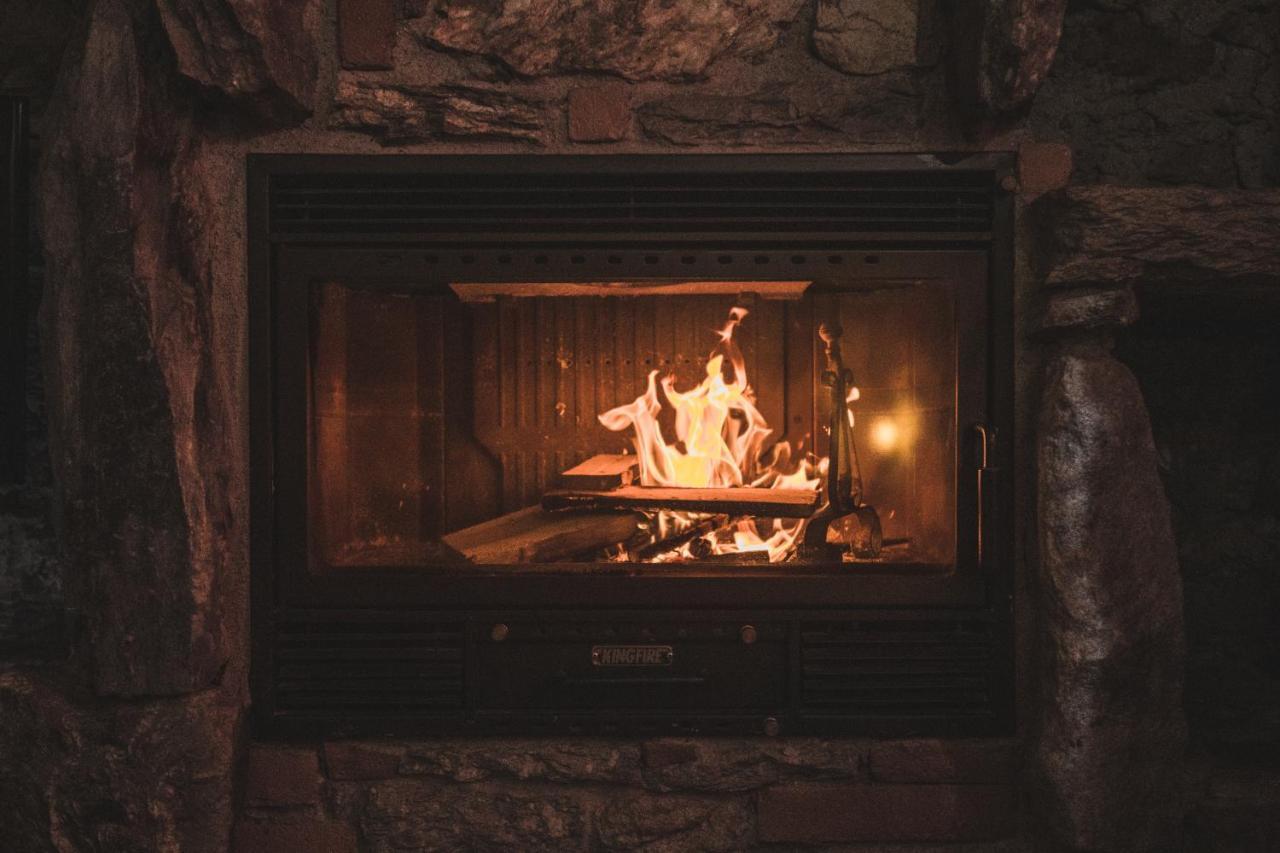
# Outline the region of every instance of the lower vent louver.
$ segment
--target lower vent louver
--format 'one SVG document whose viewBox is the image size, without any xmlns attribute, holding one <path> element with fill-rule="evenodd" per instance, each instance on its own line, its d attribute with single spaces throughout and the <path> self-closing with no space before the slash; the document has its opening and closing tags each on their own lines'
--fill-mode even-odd
<svg viewBox="0 0 1280 853">
<path fill-rule="evenodd" d="M 439 624 L 352 622 L 287 622 L 280 625 L 275 663 L 277 711 L 288 713 L 349 713 L 365 715 L 412 713 L 458 709 L 463 705 L 464 633 L 461 623 Z"/>
<path fill-rule="evenodd" d="M 990 717 L 993 713 L 993 656 L 995 651 L 991 625 L 980 621 L 885 621 L 811 625 L 802 632 L 801 655 L 801 705 L 809 715 L 837 714 L 858 717 Z"/>
</svg>

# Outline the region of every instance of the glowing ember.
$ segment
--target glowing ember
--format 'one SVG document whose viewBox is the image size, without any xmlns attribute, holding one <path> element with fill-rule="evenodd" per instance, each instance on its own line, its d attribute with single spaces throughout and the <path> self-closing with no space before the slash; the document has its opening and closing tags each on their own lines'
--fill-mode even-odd
<svg viewBox="0 0 1280 853">
<path fill-rule="evenodd" d="M 673 375 L 661 379 L 663 397 L 675 413 L 675 443 L 667 443 L 658 421 L 662 406 L 657 390 L 657 370 L 649 374 L 646 392 L 633 402 L 607 411 L 598 417 L 602 424 L 614 432 L 633 428 L 642 485 L 686 488 L 748 486 L 768 488 L 815 489 L 821 487 L 823 466 L 803 458 L 789 473 L 791 449 L 785 441 L 774 445 L 767 464 L 762 460 L 766 439 L 773 433 L 755 404 L 755 394 L 749 384 L 742 354 L 732 334 L 748 313 L 745 308 L 734 307 L 725 326 L 717 332 L 719 340 L 707 360 L 705 378 L 690 391 L 677 391 Z M 704 537 L 715 554 L 767 551 L 771 561 L 781 561 L 790 554 L 805 522 L 777 519 L 744 518 Z M 659 535 L 685 529 L 699 519 L 688 514 L 664 512 L 657 517 Z M 654 559 L 660 561 L 691 557 L 692 547 L 688 544 Z"/>
</svg>

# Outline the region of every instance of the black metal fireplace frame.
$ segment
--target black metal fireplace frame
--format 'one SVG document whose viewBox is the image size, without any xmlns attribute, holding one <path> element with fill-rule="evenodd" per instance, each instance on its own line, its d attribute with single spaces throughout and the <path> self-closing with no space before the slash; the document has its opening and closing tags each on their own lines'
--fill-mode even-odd
<svg viewBox="0 0 1280 853">
<path fill-rule="evenodd" d="M 565 732 L 999 733 L 1012 727 L 1012 477 L 988 500 L 985 562 L 938 574 L 910 567 L 866 573 L 756 569 L 583 573 L 445 572 L 385 570 L 336 571 L 307 566 L 303 442 L 282 440 L 305 421 L 306 400 L 298 376 L 307 328 L 296 299 L 320 275 L 401 279 L 410 274 L 471 281 L 542 281 L 675 276 L 752 280 L 821 277 L 856 263 L 884 278 L 981 278 L 985 292 L 982 423 L 1003 435 L 988 465 L 1011 472 L 1013 407 L 1011 166 L 1008 154 L 960 156 L 814 155 L 646 157 L 377 157 L 256 155 L 248 161 L 250 271 L 252 678 L 256 722 L 264 734 Z M 341 219 L 296 215 L 310 204 L 298 192 L 360 192 L 362 200 L 421 175 L 460 181 L 554 179 L 568 187 L 626 176 L 772 182 L 864 178 L 871 196 L 900 186 L 978 189 L 989 199 L 982 228 L 968 229 L 957 219 L 904 230 L 888 220 L 850 227 L 849 221 L 785 223 L 793 230 L 731 226 L 701 232 L 622 222 L 570 231 L 536 218 L 470 223 L 448 231 L 434 221 L 378 221 L 344 207 Z M 675 644 L 681 663 L 692 656 L 695 668 L 622 676 L 575 670 L 578 655 L 601 643 Z M 377 687 L 362 692 L 360 673 L 381 653 L 404 658 Z M 730 708 L 702 698 L 740 683 L 747 692 Z M 849 663 L 888 650 L 888 672 Z M 887 692 L 863 686 L 896 678 L 917 693 Z M 623 702 L 632 689 L 658 699 L 644 708 Z M 970 493 L 962 489 L 961 515 L 980 515 Z M 378 692 L 389 684 L 419 684 L 420 693 Z M 543 669 L 547 678 L 530 686 L 518 674 Z"/>
</svg>

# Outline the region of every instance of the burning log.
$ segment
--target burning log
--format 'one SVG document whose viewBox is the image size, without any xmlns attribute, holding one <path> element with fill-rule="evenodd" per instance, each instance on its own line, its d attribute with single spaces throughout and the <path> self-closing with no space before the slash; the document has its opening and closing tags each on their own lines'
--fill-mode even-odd
<svg viewBox="0 0 1280 853">
<path fill-rule="evenodd" d="M 653 541 L 635 550 L 633 557 L 638 560 L 647 560 L 664 553 L 677 550 L 687 543 L 691 543 L 695 546 L 704 542 L 708 550 L 710 545 L 702 538 L 730 522 L 727 516 L 719 515 L 698 521 L 685 529 L 662 538 L 657 538 Z M 704 554 L 698 554 L 698 549 L 691 546 L 694 556 L 704 556 L 711 551 L 707 550 Z"/>
<path fill-rule="evenodd" d="M 508 564 L 556 561 L 601 550 L 632 538 L 646 520 L 640 513 L 628 511 L 613 511 L 550 513 L 535 505 L 450 534 L 442 538 L 445 544 L 461 553 L 474 563 L 489 564 Z"/>
<path fill-rule="evenodd" d="M 563 472 L 560 476 L 561 485 L 567 489 L 608 490 L 630 485 L 639 478 L 639 463 L 636 456 L 623 454 L 598 454 Z"/>
<path fill-rule="evenodd" d="M 762 488 L 738 487 L 692 488 L 643 487 L 630 486 L 608 491 L 576 490 L 552 491 L 544 494 L 542 508 L 554 511 L 572 509 L 614 509 L 664 510 L 712 514 L 742 515 L 770 518 L 807 518 L 815 512 L 820 496 L 816 491 L 804 489 Z"/>
</svg>

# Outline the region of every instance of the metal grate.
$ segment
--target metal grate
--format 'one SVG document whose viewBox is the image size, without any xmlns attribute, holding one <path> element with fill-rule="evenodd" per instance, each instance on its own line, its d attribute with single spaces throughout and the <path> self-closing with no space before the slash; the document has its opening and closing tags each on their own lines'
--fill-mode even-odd
<svg viewBox="0 0 1280 853">
<path fill-rule="evenodd" d="M 378 234 L 515 234 L 520 232 L 635 235 L 639 233 L 721 235 L 757 233 L 852 234 L 864 233 L 969 234 L 989 232 L 992 226 L 993 177 L 990 171 L 937 171 L 711 174 L 312 174 L 272 176 L 270 195 L 270 229 L 275 235 Z"/>
<path fill-rule="evenodd" d="M 993 712 L 992 671 L 995 648 L 990 624 L 979 621 L 907 621 L 903 620 L 818 625 L 803 630 L 801 646 L 801 703 L 806 712 L 860 717 L 909 716 L 931 717 L 990 716 Z"/>
<path fill-rule="evenodd" d="M 277 711 L 286 712 L 354 713 L 364 715 L 457 709 L 463 705 L 464 632 L 462 623 L 440 624 L 353 622 L 288 622 L 280 626 L 275 656 Z"/>
</svg>

